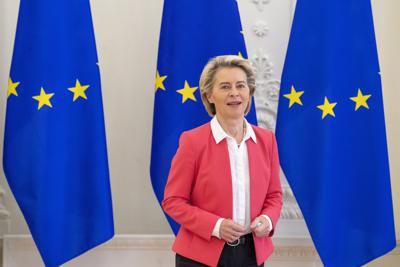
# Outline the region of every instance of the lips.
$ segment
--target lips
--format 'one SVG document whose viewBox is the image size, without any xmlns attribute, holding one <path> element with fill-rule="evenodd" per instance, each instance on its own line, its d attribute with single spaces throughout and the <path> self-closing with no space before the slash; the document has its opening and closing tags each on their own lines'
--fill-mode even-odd
<svg viewBox="0 0 400 267">
<path fill-rule="evenodd" d="M 227 103 L 227 105 L 232 106 L 237 106 L 241 104 L 243 102 L 239 101 L 231 101 Z"/>
</svg>

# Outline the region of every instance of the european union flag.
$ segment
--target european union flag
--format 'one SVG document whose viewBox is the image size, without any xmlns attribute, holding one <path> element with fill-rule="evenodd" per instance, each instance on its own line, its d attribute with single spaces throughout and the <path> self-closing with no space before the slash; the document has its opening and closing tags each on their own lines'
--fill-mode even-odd
<svg viewBox="0 0 400 267">
<path fill-rule="evenodd" d="M 237 4 L 236 0 L 222 0 L 218 1 L 212 0 L 165 0 L 160 37 L 156 78 L 153 127 L 151 162 L 151 179 L 154 191 L 159 202 L 163 200 L 165 186 L 168 176 L 171 160 L 177 149 L 180 134 L 184 131 L 196 127 L 209 121 L 210 117 L 206 112 L 201 100 L 198 84 L 201 72 L 208 60 L 215 56 L 230 54 L 246 56 L 246 51 Z M 247 117 L 248 121 L 255 124 L 256 120 L 254 105 Z M 167 215 L 166 216 L 174 232 L 177 233 L 180 226 Z"/>
<path fill-rule="evenodd" d="M 396 246 L 384 116 L 380 74 L 370 0 L 298 0 L 282 77 L 277 126 L 277 135 L 281 165 L 299 204 L 318 252 L 325 266 L 360 266 L 386 253 Z"/>
<path fill-rule="evenodd" d="M 25 218 L 38 249 L 46 266 L 58 266 L 111 238 L 114 233 L 105 132 L 98 62 L 90 9 L 89 0 L 21 0 L 13 57 L 9 81 L 4 146 L 4 171 L 11 189 Z"/>
</svg>

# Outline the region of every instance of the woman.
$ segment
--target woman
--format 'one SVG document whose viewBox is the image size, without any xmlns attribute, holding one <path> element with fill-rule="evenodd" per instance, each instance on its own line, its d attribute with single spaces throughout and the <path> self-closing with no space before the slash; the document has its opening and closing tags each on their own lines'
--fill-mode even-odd
<svg viewBox="0 0 400 267">
<path fill-rule="evenodd" d="M 277 147 L 273 133 L 248 123 L 244 117 L 250 111 L 251 99 L 255 90 L 255 76 L 247 60 L 237 56 L 220 56 L 209 60 L 200 77 L 200 86 L 202 101 L 208 113 L 213 117 L 211 121 L 197 128 L 183 133 L 180 138 L 179 147 L 173 159 L 164 195 L 163 210 L 182 226 L 173 245 L 173 249 L 176 253 L 176 266 L 263 266 L 263 263 L 274 250 L 271 240 L 282 206 L 282 193 L 279 178 L 279 164 Z"/>
</svg>

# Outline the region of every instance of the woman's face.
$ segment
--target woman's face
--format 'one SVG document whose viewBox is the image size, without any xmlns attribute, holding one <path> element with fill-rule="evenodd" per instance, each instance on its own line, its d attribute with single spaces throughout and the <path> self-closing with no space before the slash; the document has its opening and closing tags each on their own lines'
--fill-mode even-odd
<svg viewBox="0 0 400 267">
<path fill-rule="evenodd" d="M 209 102 L 215 105 L 217 115 L 221 119 L 236 119 L 243 118 L 247 105 L 248 107 L 250 96 L 250 91 L 248 86 L 246 73 L 241 69 L 237 67 L 231 68 L 222 68 L 217 71 L 214 78 L 214 85 L 211 93 L 208 97 Z"/>
</svg>

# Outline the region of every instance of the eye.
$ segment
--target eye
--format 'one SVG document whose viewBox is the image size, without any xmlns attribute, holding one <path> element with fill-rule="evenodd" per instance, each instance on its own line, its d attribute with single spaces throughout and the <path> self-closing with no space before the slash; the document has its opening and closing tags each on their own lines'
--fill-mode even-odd
<svg viewBox="0 0 400 267">
<path fill-rule="evenodd" d="M 245 89 L 246 87 L 247 86 L 243 83 L 241 83 L 237 85 L 237 88 L 240 89 Z"/>
<path fill-rule="evenodd" d="M 220 88 L 224 90 L 226 90 L 230 89 L 230 85 L 224 84 L 225 85 L 221 85 Z"/>
</svg>

